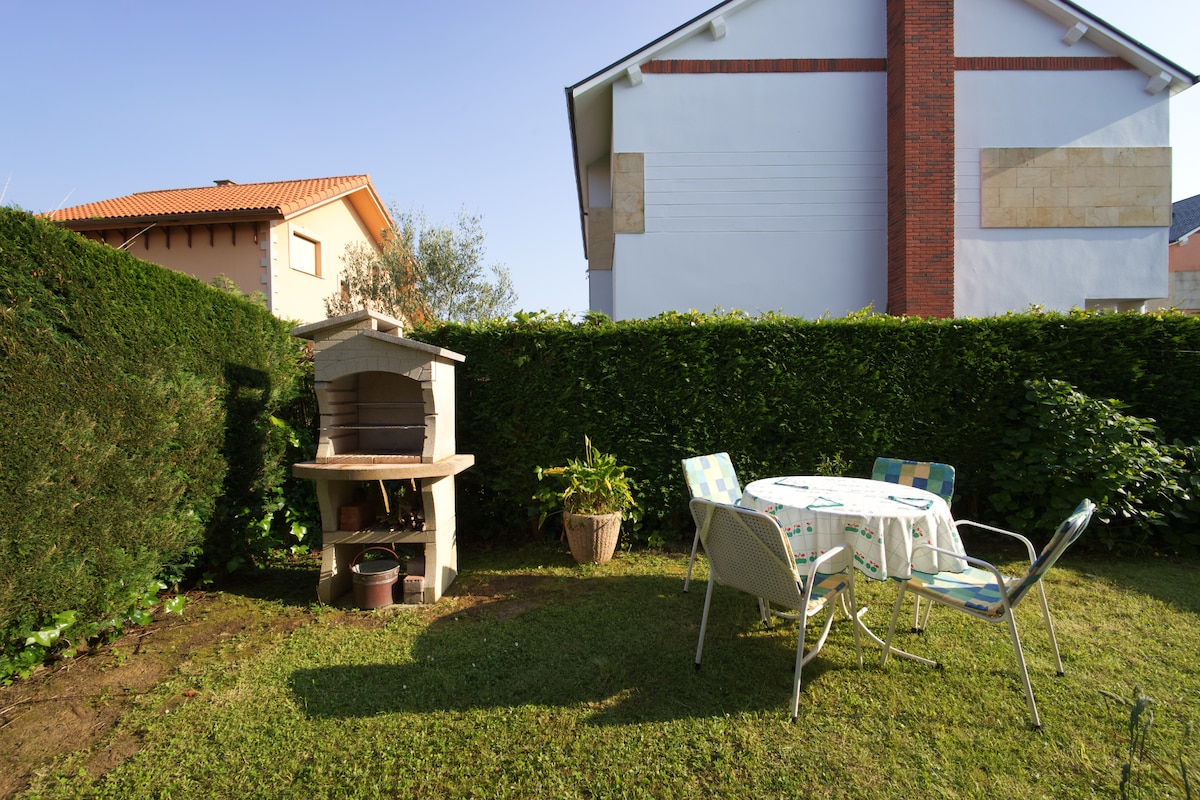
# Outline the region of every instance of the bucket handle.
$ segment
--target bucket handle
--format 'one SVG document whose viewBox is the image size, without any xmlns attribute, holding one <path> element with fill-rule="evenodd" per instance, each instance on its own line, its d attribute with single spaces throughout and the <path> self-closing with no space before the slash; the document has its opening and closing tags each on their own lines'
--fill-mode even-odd
<svg viewBox="0 0 1200 800">
<path fill-rule="evenodd" d="M 399 561 L 399 557 L 395 551 L 390 548 L 379 545 L 373 545 L 365 548 L 352 558 L 349 567 L 352 570 L 357 564 L 360 559 L 368 552 L 372 550 L 381 550 L 391 554 L 393 558 Z"/>
</svg>

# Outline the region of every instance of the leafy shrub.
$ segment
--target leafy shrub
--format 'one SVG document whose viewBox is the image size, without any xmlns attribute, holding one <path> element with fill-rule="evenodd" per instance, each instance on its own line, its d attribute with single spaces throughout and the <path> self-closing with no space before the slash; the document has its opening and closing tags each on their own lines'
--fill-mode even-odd
<svg viewBox="0 0 1200 800">
<path fill-rule="evenodd" d="M 990 498 L 994 508 L 1018 529 L 1040 528 L 1050 532 L 1084 496 L 1097 503 L 1096 519 L 1107 524 L 1095 530 L 1109 548 L 1121 543 L 1144 544 L 1151 533 L 1158 531 L 1168 545 L 1194 549 L 1200 539 L 1193 526 L 1173 524 L 1197 519 L 1189 508 L 1196 449 L 1164 443 L 1153 421 L 1124 413 L 1128 406 L 1120 401 L 1090 398 L 1062 380 L 1026 380 L 1027 402 L 1007 415 L 1010 423 L 993 469 L 994 494 Z"/>
</svg>

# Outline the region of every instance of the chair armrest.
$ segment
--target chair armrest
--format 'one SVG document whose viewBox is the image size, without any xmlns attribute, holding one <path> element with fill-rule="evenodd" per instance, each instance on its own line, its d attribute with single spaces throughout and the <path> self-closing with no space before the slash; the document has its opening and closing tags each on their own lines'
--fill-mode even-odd
<svg viewBox="0 0 1200 800">
<path fill-rule="evenodd" d="M 843 551 L 848 551 L 852 549 L 848 543 L 843 542 L 830 549 L 813 561 L 809 568 L 807 579 L 804 583 L 803 595 L 805 604 L 809 602 L 815 582 L 815 578 L 818 571 L 818 567 L 827 562 L 834 556 Z M 851 581 L 854 576 L 850 576 Z"/>
<path fill-rule="evenodd" d="M 1015 538 L 1024 544 L 1027 549 L 1031 565 L 1036 558 L 1036 549 L 1030 540 L 1026 537 L 1018 533 L 989 525 L 971 520 L 958 520 L 954 522 L 956 529 L 964 525 L 969 526 Z"/>
<path fill-rule="evenodd" d="M 820 556 L 810 565 L 809 574 L 810 580 L 818 571 L 818 567 L 825 563 L 833 557 L 843 551 L 850 550 L 850 544 L 843 542 L 828 550 Z"/>
</svg>

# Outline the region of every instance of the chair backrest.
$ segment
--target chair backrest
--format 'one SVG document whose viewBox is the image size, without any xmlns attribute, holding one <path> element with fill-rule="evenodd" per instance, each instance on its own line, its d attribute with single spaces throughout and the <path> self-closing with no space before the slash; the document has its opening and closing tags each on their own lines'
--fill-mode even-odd
<svg viewBox="0 0 1200 800">
<path fill-rule="evenodd" d="M 682 459 L 682 463 L 691 498 L 701 498 L 721 503 L 734 504 L 740 502 L 742 490 L 728 454 L 724 452 Z"/>
<path fill-rule="evenodd" d="M 1064 522 L 1060 524 L 1052 538 L 1043 549 L 1024 576 L 1010 587 L 1009 595 L 1010 605 L 1015 605 L 1027 591 L 1039 581 L 1057 561 L 1065 551 L 1080 535 L 1088 524 L 1096 507 L 1089 499 L 1084 499 Z"/>
<path fill-rule="evenodd" d="M 882 457 L 878 457 L 874 464 L 872 479 L 925 489 L 944 498 L 948 504 L 951 502 L 954 489 L 955 471 L 953 466 L 937 462 L 928 462 Z"/>
<path fill-rule="evenodd" d="M 757 511 L 697 498 L 689 503 L 715 581 L 767 600 L 781 607 L 799 609 L 803 604 L 803 596 L 790 545 L 775 519 Z"/>
</svg>

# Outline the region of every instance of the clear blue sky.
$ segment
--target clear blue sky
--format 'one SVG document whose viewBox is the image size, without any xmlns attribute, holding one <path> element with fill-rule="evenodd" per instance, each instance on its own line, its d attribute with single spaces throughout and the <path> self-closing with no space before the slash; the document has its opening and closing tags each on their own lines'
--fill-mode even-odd
<svg viewBox="0 0 1200 800">
<path fill-rule="evenodd" d="M 459 208 L 482 215 L 490 262 L 504 263 L 512 272 L 521 309 L 580 312 L 587 309 L 587 287 L 564 90 L 716 4 L 716 0 L 422 0 L 299 2 L 244 0 L 117 0 L 112 3 L 0 1 L 0 203 L 38 212 L 150 190 L 209 185 L 218 178 L 242 183 L 367 173 L 386 204 L 424 209 L 433 221 L 450 223 Z M 1193 73 L 1200 72 L 1200 0 L 1081 0 L 1080 5 Z M 1200 86 L 1173 99 L 1174 200 L 1200 194 Z"/>
</svg>

